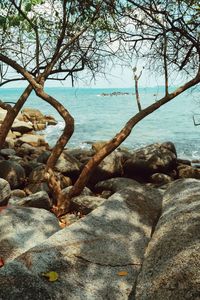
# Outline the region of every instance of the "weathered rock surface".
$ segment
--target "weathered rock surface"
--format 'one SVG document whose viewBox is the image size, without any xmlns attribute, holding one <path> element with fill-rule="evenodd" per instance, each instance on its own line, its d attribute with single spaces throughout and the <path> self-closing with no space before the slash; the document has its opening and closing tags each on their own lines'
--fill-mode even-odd
<svg viewBox="0 0 200 300">
<path fill-rule="evenodd" d="M 4 179 L 9 182 L 11 189 L 12 189 L 21 188 L 19 187 L 23 184 L 25 177 L 25 172 L 22 166 L 13 161 L 5 160 L 4 161 L 0 161 L 0 177 Z"/>
<path fill-rule="evenodd" d="M 177 164 L 177 158 L 175 152 L 171 151 L 172 147 L 171 142 L 169 147 L 166 147 L 166 143 L 162 144 L 153 144 L 135 151 L 132 155 L 132 158 L 127 160 L 124 164 L 124 169 L 125 175 L 131 178 L 145 181 L 151 175 L 155 173 L 162 173 L 167 174 L 175 168 Z"/>
<path fill-rule="evenodd" d="M 159 215 L 160 208 L 152 206 L 151 200 L 143 194 L 143 189 L 134 192 L 130 189 L 126 189 L 121 192 L 115 194 L 107 200 L 99 207 L 85 217 L 68 227 L 58 232 L 40 245 L 31 249 L 0 269 L 0 299 L 9 300 L 13 297 L 20 297 L 20 299 L 66 299 L 118 299 L 128 299 L 131 291 L 136 282 L 137 276 L 142 264 L 145 249 L 149 241 L 152 229 Z M 52 270 L 58 273 L 58 280 L 53 283 L 45 279 L 41 274 Z M 12 280 L 12 290 L 10 287 L 10 280 Z M 124 272 L 124 276 L 120 276 L 120 272 Z"/>
<path fill-rule="evenodd" d="M 9 183 L 5 180 L 1 178 L 0 179 L 0 205 L 4 205 L 8 203 L 7 202 L 11 194 L 11 191 Z"/>
<path fill-rule="evenodd" d="M 4 261 L 8 261 L 13 259 L 19 255 L 24 252 L 45 240 L 60 229 L 58 221 L 54 215 L 47 211 L 42 209 L 33 208 L 29 208 L 9 207 L 10 208 L 3 209 L 0 213 L 0 256 Z M 15 299 L 16 295 L 14 296 L 10 293 L 10 299 Z M 1 295 L 0 295 L 0 300 L 5 298 Z"/>
<path fill-rule="evenodd" d="M 146 251 L 145 257 L 142 269 L 137 282 L 136 295 L 129 299 L 151 300 L 192 299 L 199 299 L 200 291 L 200 229 L 200 181 L 193 179 L 185 179 L 172 183 L 164 194 L 163 205 L 163 211 L 151 240 Z"/>
<path fill-rule="evenodd" d="M 52 203 L 46 191 L 41 191 L 26 197 L 21 198 L 17 197 L 14 197 L 10 198 L 8 204 L 15 206 L 32 207 L 38 208 L 42 208 L 48 210 L 52 207 Z"/>
</svg>

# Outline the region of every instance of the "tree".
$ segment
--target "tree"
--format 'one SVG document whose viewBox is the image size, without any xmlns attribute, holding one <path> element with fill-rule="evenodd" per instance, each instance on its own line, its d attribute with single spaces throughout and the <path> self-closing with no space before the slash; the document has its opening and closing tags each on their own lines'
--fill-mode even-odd
<svg viewBox="0 0 200 300">
<path fill-rule="evenodd" d="M 136 124 L 147 116 L 179 95 L 188 89 L 200 83 L 200 31 L 199 33 L 200 23 L 199 6 L 197 6 L 197 1 L 171 1 L 165 0 L 161 1 L 155 0 L 128 0 L 126 3 L 122 2 L 121 7 L 123 13 L 121 16 L 121 26 L 118 27 L 118 35 L 127 45 L 129 49 L 140 59 L 146 59 L 146 65 L 149 65 L 150 69 L 158 71 L 164 74 L 165 94 L 161 99 L 145 108 L 141 110 L 128 121 L 119 133 L 97 152 L 85 166 L 70 192 L 61 196 L 58 202 L 58 215 L 64 213 L 69 207 L 70 198 L 79 194 L 87 183 L 95 167 L 108 155 L 113 151 L 129 136 Z M 184 76 L 187 81 L 170 93 L 169 90 L 169 76 L 172 76 L 175 71 Z"/>
<path fill-rule="evenodd" d="M 45 84 L 46 80 L 64 80 L 69 76 L 74 80 L 75 75 L 84 69 L 87 69 L 94 73 L 102 70 L 105 63 L 105 57 L 111 54 L 107 49 L 104 41 L 108 39 L 112 21 L 113 7 L 116 1 L 86 1 L 58 0 L 54 1 L 50 0 L 46 1 L 40 0 L 7 0 L 0 4 L 0 12 L 1 10 L 0 23 L 1 38 L 0 45 L 0 58 L 1 64 L 0 69 L 1 81 L 1 85 L 20 80 L 26 80 L 29 84 L 13 107 L 1 103 L 2 107 L 7 109 L 7 115 L 0 129 L 0 147 L 2 147 L 9 130 L 16 116 L 33 90 L 40 98 L 49 103 L 56 109 L 63 118 L 65 122 L 65 127 L 63 132 L 52 151 L 47 163 L 47 170 L 53 168 L 64 147 L 73 133 L 74 129 L 74 122 L 73 118 L 67 110 L 54 98 L 45 92 Z M 11 67 L 17 72 L 15 78 L 10 78 L 10 73 L 8 72 Z M 110 20 L 105 15 L 105 9 L 110 15 Z"/>
</svg>

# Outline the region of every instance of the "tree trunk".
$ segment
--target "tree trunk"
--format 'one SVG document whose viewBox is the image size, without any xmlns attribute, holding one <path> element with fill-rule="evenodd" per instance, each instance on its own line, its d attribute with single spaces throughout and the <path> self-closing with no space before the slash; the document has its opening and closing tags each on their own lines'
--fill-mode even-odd
<svg viewBox="0 0 200 300">
<path fill-rule="evenodd" d="M 55 108 L 64 120 L 65 122 L 65 126 L 62 135 L 61 135 L 53 149 L 49 158 L 46 165 L 46 169 L 48 172 L 48 169 L 53 169 L 65 146 L 71 137 L 74 131 L 74 120 L 73 118 L 64 106 L 60 103 L 54 98 L 43 91 L 43 89 L 40 89 L 36 91 L 36 92 L 38 96 L 47 102 Z"/>
<path fill-rule="evenodd" d="M 20 97 L 12 109 L 11 107 L 7 112 L 6 116 L 3 121 L 0 128 L 0 149 L 2 149 L 9 131 L 16 117 L 20 111 L 30 94 L 33 89 L 31 85 L 29 84 Z"/>
<path fill-rule="evenodd" d="M 195 85 L 200 82 L 200 70 L 196 77 L 179 88 L 172 93 L 167 95 L 161 99 L 139 112 L 129 120 L 121 131 L 110 141 L 95 154 L 88 162 L 83 169 L 79 177 L 75 183 L 73 187 L 68 194 L 63 195 L 58 207 L 57 216 L 61 215 L 67 212 L 67 210 L 69 207 L 69 202 L 71 198 L 76 196 L 80 194 L 86 185 L 93 171 L 105 157 L 115 150 L 129 135 L 136 124 L 150 114 L 183 92 L 189 88 Z"/>
<path fill-rule="evenodd" d="M 143 110 L 142 109 L 140 101 L 139 93 L 138 86 L 138 81 L 140 77 L 141 76 L 137 77 L 137 75 L 135 75 L 134 78 L 135 82 L 135 86 L 136 100 L 138 108 L 139 111 Z"/>
</svg>

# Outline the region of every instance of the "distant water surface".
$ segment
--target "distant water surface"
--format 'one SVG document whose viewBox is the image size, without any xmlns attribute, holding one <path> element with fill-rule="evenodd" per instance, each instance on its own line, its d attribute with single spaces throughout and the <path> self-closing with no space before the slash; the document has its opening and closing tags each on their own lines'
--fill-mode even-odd
<svg viewBox="0 0 200 300">
<path fill-rule="evenodd" d="M 89 142 L 103 140 L 108 140 L 112 138 L 137 111 L 135 96 L 132 89 L 122 89 L 66 88 L 47 88 L 47 92 L 61 102 L 70 112 L 75 120 L 75 132 L 68 145 L 71 147 L 87 147 Z M 193 117 L 195 114 L 195 119 L 200 122 L 200 90 L 196 89 L 193 91 L 186 92 L 147 117 L 135 126 L 131 134 L 122 145 L 131 149 L 141 147 L 151 143 L 158 142 L 171 141 L 175 143 L 179 157 L 183 158 L 200 159 L 200 126 L 194 126 Z M 49 126 L 45 131 L 47 141 L 52 145 L 54 145 L 64 126 L 64 122 L 58 113 L 47 103 L 39 99 L 33 92 L 25 105 L 27 107 L 32 107 L 40 109 L 45 114 L 52 114 L 58 121 L 58 125 L 54 126 Z M 143 88 L 140 90 L 141 104 L 144 107 L 158 100 L 163 95 L 163 88 Z M 0 99 L 4 101 L 11 101 L 16 102 L 23 90 L 22 88 L 0 88 Z M 114 92 L 127 93 L 129 95 L 112 95 L 104 96 L 101 94 L 110 94 Z"/>
</svg>

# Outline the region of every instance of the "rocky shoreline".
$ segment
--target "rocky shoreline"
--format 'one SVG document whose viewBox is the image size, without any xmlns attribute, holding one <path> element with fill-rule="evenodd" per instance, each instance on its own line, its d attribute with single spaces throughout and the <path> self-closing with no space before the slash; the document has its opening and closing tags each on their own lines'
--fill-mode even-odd
<svg viewBox="0 0 200 300">
<path fill-rule="evenodd" d="M 133 151 L 121 148 L 112 153 L 97 167 L 88 184 L 80 196 L 72 198 L 70 212 L 58 220 L 51 212 L 54 200 L 43 176 L 45 165 L 51 150 L 43 137 L 34 131 L 43 130 L 46 126 L 56 124 L 56 120 L 49 116 L 45 116 L 37 110 L 24 109 L 18 117 L 6 141 L 5 148 L 0 150 L 0 267 L 0 299 L 78 299 L 194 299 L 196 293 L 200 294 L 199 281 L 199 229 L 199 222 L 200 169 L 193 166 L 190 161 L 178 158 L 174 144 L 170 142 L 158 143 Z M 103 146 L 104 142 L 91 144 L 91 149 L 65 149 L 55 166 L 55 173 L 61 184 L 62 189 L 69 189 L 77 179 L 86 162 Z M 59 278 L 52 284 L 40 274 L 54 270 Z M 0 111 L 0 120 L 4 114 Z M 12 280 L 12 289 L 9 287 Z"/>
</svg>

